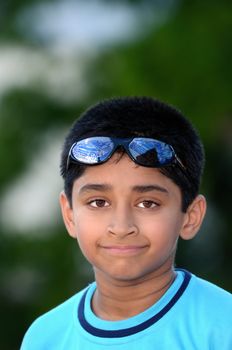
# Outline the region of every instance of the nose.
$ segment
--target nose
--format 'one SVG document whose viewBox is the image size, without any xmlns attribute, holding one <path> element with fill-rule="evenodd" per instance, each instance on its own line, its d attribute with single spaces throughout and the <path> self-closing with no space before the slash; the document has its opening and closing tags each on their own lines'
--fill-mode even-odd
<svg viewBox="0 0 232 350">
<path fill-rule="evenodd" d="M 117 238 L 123 238 L 124 236 L 133 235 L 131 234 L 137 235 L 138 233 L 138 228 L 136 224 L 133 216 L 132 213 L 124 208 L 118 208 L 118 209 L 114 211 L 109 224 L 108 227 L 108 233 L 112 235 L 119 237 Z"/>
</svg>

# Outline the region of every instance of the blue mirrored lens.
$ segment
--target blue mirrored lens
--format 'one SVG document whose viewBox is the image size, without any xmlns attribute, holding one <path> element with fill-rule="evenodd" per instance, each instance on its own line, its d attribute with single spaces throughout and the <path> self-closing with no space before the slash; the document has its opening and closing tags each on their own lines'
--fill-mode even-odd
<svg viewBox="0 0 232 350">
<path fill-rule="evenodd" d="M 132 155 L 137 162 L 143 165 L 152 166 L 159 166 L 166 165 L 171 163 L 175 157 L 174 152 L 171 146 L 163 142 L 157 140 L 146 138 L 134 138 L 129 145 L 129 149 Z"/>
<path fill-rule="evenodd" d="M 108 159 L 112 152 L 114 148 L 114 144 L 113 143 L 109 137 L 91 137 L 93 138 L 88 138 L 80 141 L 76 143 L 74 147 L 72 149 L 71 156 L 78 161 L 85 164 L 95 164 L 103 162 Z"/>
</svg>

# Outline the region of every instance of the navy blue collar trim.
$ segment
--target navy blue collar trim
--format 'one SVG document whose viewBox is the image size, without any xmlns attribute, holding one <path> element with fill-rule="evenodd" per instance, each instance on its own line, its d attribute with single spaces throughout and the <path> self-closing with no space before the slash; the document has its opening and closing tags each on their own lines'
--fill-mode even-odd
<svg viewBox="0 0 232 350">
<path fill-rule="evenodd" d="M 106 338 L 117 338 L 129 336 L 142 331 L 149 327 L 155 323 L 163 317 L 173 306 L 179 299 L 182 295 L 186 289 L 189 283 L 191 278 L 191 274 L 185 270 L 180 270 L 184 272 L 184 279 L 181 285 L 176 293 L 166 306 L 162 309 L 156 314 L 152 317 L 139 325 L 124 329 L 114 330 L 107 330 L 99 329 L 94 327 L 90 324 L 88 322 L 85 318 L 84 312 L 84 308 L 86 296 L 88 290 L 84 293 L 80 301 L 78 309 L 78 318 L 81 325 L 87 332 L 97 337 Z"/>
</svg>

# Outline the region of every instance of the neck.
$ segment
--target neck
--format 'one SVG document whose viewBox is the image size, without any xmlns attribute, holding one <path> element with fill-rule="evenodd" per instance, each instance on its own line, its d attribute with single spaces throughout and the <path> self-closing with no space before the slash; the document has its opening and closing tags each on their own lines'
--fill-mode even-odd
<svg viewBox="0 0 232 350">
<path fill-rule="evenodd" d="M 132 317 L 144 311 L 151 306 L 161 298 L 173 282 L 175 278 L 175 273 L 172 267 L 152 274 L 152 276 L 146 277 L 140 280 L 128 281 L 117 281 L 104 278 L 99 271 L 95 271 L 95 273 L 97 288 L 92 300 L 92 308 L 94 313 L 99 317 L 106 320 L 112 320 L 110 321 L 120 320 Z"/>
</svg>

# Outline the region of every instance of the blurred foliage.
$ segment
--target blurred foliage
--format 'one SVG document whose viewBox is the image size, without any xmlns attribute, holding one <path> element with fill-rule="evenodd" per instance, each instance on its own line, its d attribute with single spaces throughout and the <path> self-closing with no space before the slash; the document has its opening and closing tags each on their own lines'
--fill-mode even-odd
<svg viewBox="0 0 232 350">
<path fill-rule="evenodd" d="M 24 170 L 27 162 L 31 157 L 33 152 L 39 147 L 36 136 L 42 133 L 47 129 L 55 127 L 60 128 L 65 126 L 68 120 L 73 121 L 73 115 L 78 112 L 78 108 L 72 109 L 72 106 L 66 108 L 41 93 L 30 90 L 23 89 L 10 91 L 4 98 L 1 104 L 1 116 L 0 125 L 1 129 L 0 148 L 0 160 L 2 167 L 0 174 L 0 194 L 6 183 L 10 181 L 21 172 Z"/>
<path fill-rule="evenodd" d="M 228 11 L 227 2 L 211 3 L 205 10 L 193 2 L 183 2 L 181 9 L 167 24 L 158 30 L 154 29 L 149 35 L 132 45 L 121 48 L 114 48 L 100 58 L 97 68 L 93 66 L 94 72 L 90 72 L 89 79 L 93 81 L 93 93 L 99 92 L 100 97 L 104 97 L 106 85 L 108 94 L 130 94 L 151 94 L 171 102 L 176 105 L 181 107 L 194 121 L 198 126 L 203 134 L 204 139 L 208 138 L 207 142 L 213 141 L 213 129 L 217 130 L 222 118 L 231 113 L 231 91 L 232 71 L 229 66 L 232 59 L 231 31 L 232 17 L 232 11 Z"/>
<path fill-rule="evenodd" d="M 37 92 L 33 87 L 12 90 L 3 96 L 0 102 L 0 194 L 4 192 L 19 175 L 25 171 L 32 154 L 39 146 L 40 135 L 54 127 L 66 128 L 83 109 L 101 99 L 113 96 L 134 95 L 152 95 L 176 105 L 188 115 L 198 129 L 205 144 L 207 160 L 202 189 L 209 201 L 209 211 L 199 237 L 191 242 L 180 242 L 177 263 L 199 275 L 212 281 L 227 289 L 232 290 L 231 268 L 232 222 L 230 198 L 232 193 L 232 110 L 231 93 L 232 71 L 232 4 L 228 1 L 207 1 L 203 3 L 198 0 L 177 2 L 177 6 L 169 20 L 159 27 L 155 26 L 138 39 L 126 44 L 107 47 L 92 59 L 85 78 L 89 85 L 89 93 L 82 101 L 66 103 L 48 97 L 44 91 Z M 91 271 L 74 242 L 67 238 L 63 227 L 59 221 L 55 230 L 47 235 L 43 233 L 19 235 L 15 232 L 5 232 L 1 228 L 0 245 L 0 258 L 1 286 L 0 290 L 1 326 L 4 330 L 0 342 L 0 348 L 6 350 L 18 349 L 23 335 L 28 326 L 36 317 L 69 297 L 92 279 Z M 19 12 L 28 5 L 39 1 L 14 0 L 1 3 L 1 33 L 0 40 L 11 43 L 11 40 L 24 42 L 22 34 L 18 33 L 14 22 Z M 132 4 L 138 1 L 128 1 Z M 163 2 L 157 1 L 158 6 Z"/>
</svg>

